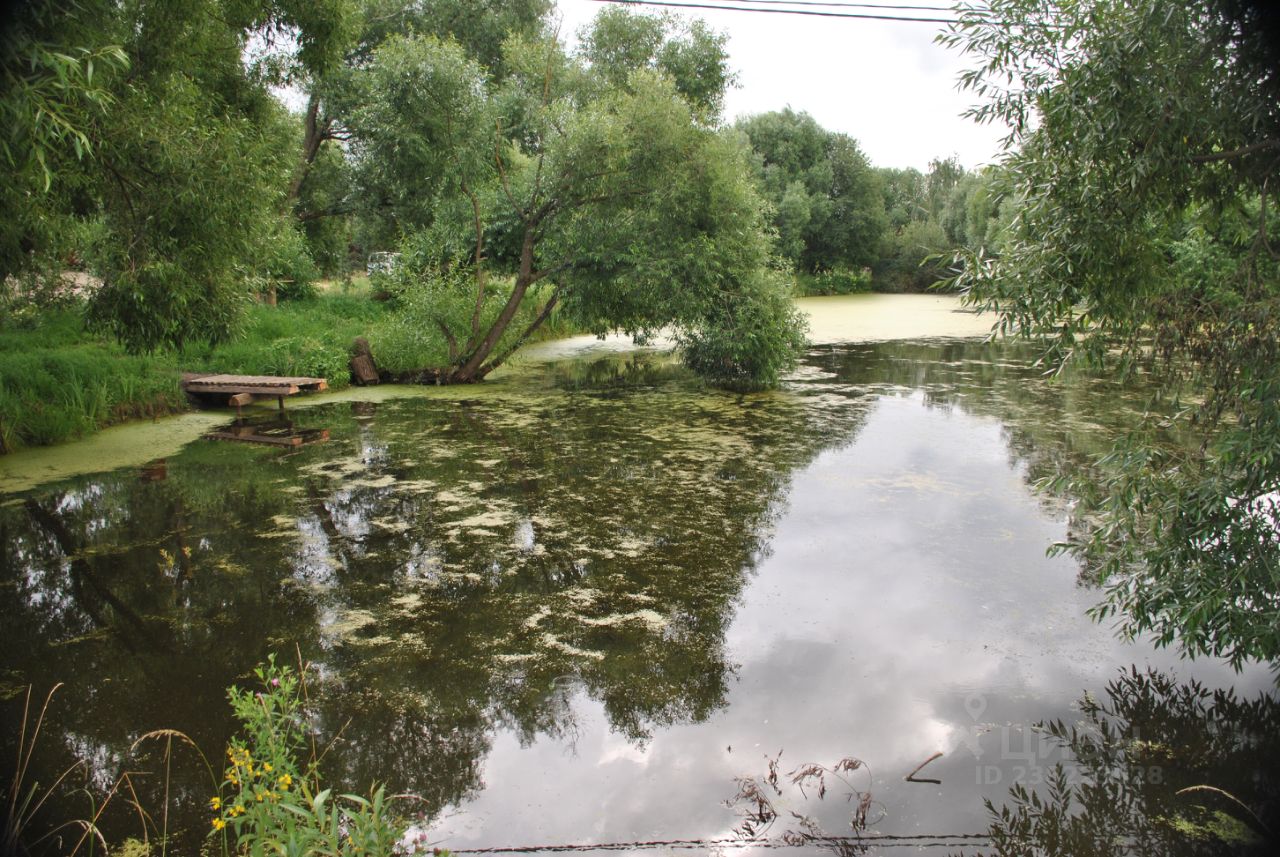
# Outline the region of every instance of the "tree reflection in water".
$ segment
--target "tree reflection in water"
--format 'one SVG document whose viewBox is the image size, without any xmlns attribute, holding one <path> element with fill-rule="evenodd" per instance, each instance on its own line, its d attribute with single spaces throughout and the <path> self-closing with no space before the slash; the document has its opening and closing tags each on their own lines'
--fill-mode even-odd
<svg viewBox="0 0 1280 857">
<path fill-rule="evenodd" d="M 1105 703 L 1087 694 L 1080 701 L 1082 721 L 1072 725 L 1057 720 L 1037 727 L 1066 753 L 1066 761 L 1055 764 L 1040 787 L 1012 786 L 1007 802 L 999 808 L 986 801 L 992 820 L 990 834 L 995 854 L 1022 857 L 1029 855 L 1221 855 L 1274 853 L 1275 832 L 1280 830 L 1280 702 L 1265 694 L 1251 700 L 1238 699 L 1231 690 L 1209 690 L 1194 681 L 1180 683 L 1166 673 L 1134 667 L 1107 685 Z"/>
<path fill-rule="evenodd" d="M 961 411 L 997 420 L 1016 470 L 1029 480 L 1081 464 L 1125 418 L 1140 419 L 1142 398 L 1100 383 L 1045 384 L 1027 353 L 968 341 L 851 346 L 813 352 L 782 393 L 740 398 L 706 391 L 661 358 L 644 355 L 544 367 L 538 377 L 382 403 L 332 404 L 297 411 L 299 424 L 332 428 L 331 442 L 288 453 L 240 445 L 195 443 L 157 468 L 82 477 L 28 492 L 0 508 L 0 627 L 19 644 L 0 651 L 0 695 L 10 697 L 31 682 L 40 696 L 54 680 L 68 685 L 48 730 L 46 771 L 83 758 L 98 783 L 134 762 L 127 754 L 138 734 L 154 728 L 179 728 L 215 757 L 233 729 L 224 693 L 270 651 L 294 652 L 319 666 L 312 682 L 321 744 L 340 732 L 343 740 L 324 761 L 337 786 L 358 789 L 375 780 L 424 798 L 431 813 L 468 801 L 484 789 L 483 769 L 499 735 L 573 746 L 584 699 L 598 704 L 610 731 L 636 747 L 673 726 L 702 723 L 722 712 L 738 671 L 725 637 L 758 566 L 769 554 L 793 478 L 820 456 L 854 442 L 879 399 L 922 393 L 926 408 Z M 171 820 L 196 844 L 206 831 L 207 779 L 195 764 L 173 767 Z M 169 785 L 155 777 L 139 784 L 143 804 L 158 808 Z M 0 729 L 0 755 L 9 760 L 17 728 Z"/>
</svg>

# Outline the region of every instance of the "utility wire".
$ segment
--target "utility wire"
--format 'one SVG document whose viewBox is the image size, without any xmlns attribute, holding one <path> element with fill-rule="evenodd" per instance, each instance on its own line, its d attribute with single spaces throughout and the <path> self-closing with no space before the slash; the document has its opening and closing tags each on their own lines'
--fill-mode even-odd
<svg viewBox="0 0 1280 857">
<path fill-rule="evenodd" d="M 819 7 L 896 10 L 933 11 L 942 12 L 954 12 L 954 7 L 937 5 L 902 5 L 886 3 L 824 2 L 817 0 L 731 0 L 733 2 L 756 5 L 814 6 Z"/>
<path fill-rule="evenodd" d="M 594 0 L 600 2 L 628 5 L 655 6 L 677 8 L 751 12 L 837 18 L 927 23 L 953 24 L 957 22 L 956 18 L 944 18 L 912 17 L 795 9 L 767 8 L 756 6 L 715 5 L 707 3 L 681 2 L 663 2 L 663 0 Z M 752 0 L 742 0 L 747 3 Z"/>
<path fill-rule="evenodd" d="M 779 839 L 688 839 L 586 844 L 552 844 L 498 847 L 494 848 L 448 848 L 450 854 L 520 854 L 658 850 L 712 850 L 718 847 L 733 847 L 759 849 L 788 849 L 800 847 Z M 906 835 L 823 836 L 804 842 L 804 846 L 813 845 L 833 847 L 848 846 L 863 848 L 870 846 L 878 848 L 899 847 L 915 849 L 990 847 L 990 834 L 916 834 Z"/>
</svg>

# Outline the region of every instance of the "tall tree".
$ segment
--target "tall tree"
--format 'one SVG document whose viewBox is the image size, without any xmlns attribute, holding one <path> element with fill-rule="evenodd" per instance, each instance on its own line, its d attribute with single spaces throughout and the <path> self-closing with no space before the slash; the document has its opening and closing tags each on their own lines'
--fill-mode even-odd
<svg viewBox="0 0 1280 857">
<path fill-rule="evenodd" d="M 304 4 L 290 0 L 126 0 L 80 0 L 23 6 L 4 39 L 4 89 L 0 109 L 15 121 L 6 154 L 19 169 L 5 175 L 0 194 L 23 214 L 0 227 L 4 273 L 37 266 L 43 257 L 58 272 L 66 243 L 55 240 L 60 230 L 91 225 L 99 240 L 86 248 L 93 268 L 104 282 L 91 299 L 92 318 L 134 350 L 224 338 L 234 329 L 239 309 L 251 293 L 266 287 L 282 261 L 302 249 L 297 231 L 280 213 L 290 167 L 291 123 L 267 89 L 274 73 L 266 66 L 246 66 L 244 55 L 250 42 L 288 31 L 292 63 L 302 68 L 332 60 L 335 0 Z"/>
<path fill-rule="evenodd" d="M 341 37 L 344 51 L 340 61 L 311 65 L 295 81 L 308 95 L 304 112 L 301 157 L 287 196 L 310 234 L 319 235 L 325 231 L 323 220 L 352 213 L 349 198 L 334 199 L 334 180 L 341 175 L 320 154 L 325 147 L 339 153 L 346 136 L 346 116 L 356 108 L 356 91 L 352 87 L 352 74 L 369 62 L 374 50 L 388 38 L 416 33 L 454 41 L 487 72 L 487 79 L 497 82 L 506 76 L 502 50 L 503 42 L 513 35 L 536 35 L 544 32 L 553 3 L 549 0 L 330 0 L 344 9 Z M 321 188 L 303 186 L 308 182 Z"/>
<path fill-rule="evenodd" d="M 869 266 L 876 260 L 887 221 L 879 178 L 852 137 L 823 129 L 810 115 L 786 109 L 742 119 L 735 126 L 746 135 L 758 158 L 758 175 L 775 210 L 775 223 L 782 253 L 806 272 Z"/>
<path fill-rule="evenodd" d="M 673 78 L 641 61 L 620 86 L 601 79 L 606 70 L 565 54 L 555 39 L 511 39 L 506 48 L 507 79 L 498 85 L 456 44 L 427 36 L 391 37 L 377 49 L 361 77 L 361 108 L 351 116 L 354 156 L 366 187 L 378 188 L 415 250 L 400 273 L 409 291 L 433 290 L 428 321 L 446 339 L 449 355 L 445 365 L 424 368 L 417 377 L 452 383 L 480 380 L 497 367 L 559 306 L 593 332 L 620 329 L 642 338 L 673 325 L 699 369 L 721 381 L 738 385 L 769 384 L 792 359 L 801 339 L 798 319 L 767 269 L 769 241 L 742 149 L 706 123 L 702 104 L 681 92 Z M 514 276 L 510 291 L 494 287 L 490 273 L 493 266 Z M 542 304 L 518 330 L 512 326 L 527 301 Z"/>
<path fill-rule="evenodd" d="M 1004 121 L 1010 128 L 1003 162 L 1020 201 L 1010 240 L 999 259 L 966 253 L 959 281 L 974 305 L 997 312 L 1001 331 L 1049 338 L 1055 363 L 1082 360 L 1129 369 L 1145 364 L 1163 382 L 1173 416 L 1119 446 L 1090 479 L 1070 486 L 1081 500 L 1068 546 L 1105 581 L 1108 600 L 1098 615 L 1117 615 L 1128 633 L 1154 632 L 1163 643 L 1178 641 L 1186 651 L 1242 659 L 1280 657 L 1280 345 L 1280 258 L 1268 219 L 1280 156 L 1280 78 L 1274 28 L 1248 4 L 1236 2 L 1161 3 L 1154 0 L 997 0 L 965 11 L 945 41 L 978 58 L 963 82 L 988 100 L 972 112 L 979 121 Z M 1180 445 L 1161 441 L 1161 427 L 1184 434 Z"/>
<path fill-rule="evenodd" d="M 0 185 L 0 203 L 7 214 L 0 224 L 0 284 L 39 267 L 46 259 L 62 256 L 64 234 L 78 211 L 86 208 L 82 186 L 101 142 L 96 123 L 112 108 L 114 100 L 111 84 L 129 65 L 123 48 L 100 38 L 100 15 L 72 14 L 77 5 L 69 2 L 14 6 L 0 36 L 0 160 L 4 170 Z"/>
</svg>

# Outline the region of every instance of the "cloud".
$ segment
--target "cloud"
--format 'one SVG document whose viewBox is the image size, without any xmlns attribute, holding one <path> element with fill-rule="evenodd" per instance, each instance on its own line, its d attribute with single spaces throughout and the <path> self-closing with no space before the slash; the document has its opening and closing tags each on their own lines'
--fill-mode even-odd
<svg viewBox="0 0 1280 857">
<path fill-rule="evenodd" d="M 727 96 L 726 113 L 731 118 L 785 108 L 808 112 L 825 127 L 854 136 L 875 166 L 926 168 L 932 158 L 954 155 L 971 168 L 995 159 L 1001 128 L 978 125 L 961 115 L 975 100 L 970 94 L 956 92 L 956 79 L 967 64 L 960 55 L 932 42 L 938 25 L 850 19 L 831 19 L 699 10 L 696 15 L 729 36 L 730 63 L 739 76 L 740 86 Z M 595 0 L 558 0 L 565 23 L 561 33 L 574 33 L 603 6 Z"/>
</svg>

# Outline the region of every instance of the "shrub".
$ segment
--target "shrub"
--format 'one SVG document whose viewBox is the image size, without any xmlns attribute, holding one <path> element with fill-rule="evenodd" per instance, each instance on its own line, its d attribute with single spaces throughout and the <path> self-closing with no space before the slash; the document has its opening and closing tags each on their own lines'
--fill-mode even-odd
<svg viewBox="0 0 1280 857">
<path fill-rule="evenodd" d="M 851 269 L 844 266 L 831 269 L 819 271 L 811 275 L 797 275 L 797 291 L 801 296 L 816 295 L 844 295 L 870 291 L 872 283 L 872 276 L 869 268 Z"/>
<path fill-rule="evenodd" d="M 781 374 L 794 366 L 797 354 L 806 347 L 806 324 L 792 303 L 782 283 L 775 274 L 761 277 L 760 281 L 749 286 L 756 293 L 748 300 L 729 298 L 723 301 L 706 324 L 677 335 L 687 365 L 716 386 L 740 392 L 763 390 L 775 386 Z"/>
</svg>

